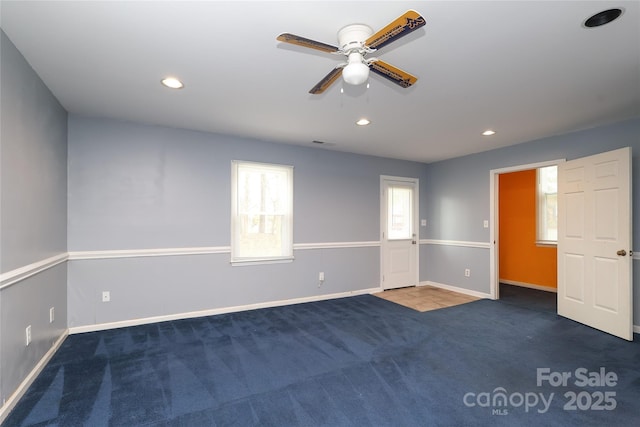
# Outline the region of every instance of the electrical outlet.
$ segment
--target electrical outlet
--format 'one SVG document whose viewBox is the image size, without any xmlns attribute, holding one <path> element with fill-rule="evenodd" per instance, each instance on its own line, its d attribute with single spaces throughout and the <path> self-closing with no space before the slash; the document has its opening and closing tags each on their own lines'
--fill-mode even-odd
<svg viewBox="0 0 640 427">
<path fill-rule="evenodd" d="M 25 345 L 28 346 L 31 342 L 32 337 L 31 334 L 31 325 L 29 325 L 26 327 L 25 334 Z"/>
<path fill-rule="evenodd" d="M 50 323 L 53 323 L 55 319 L 55 308 L 53 307 L 51 307 L 49 311 L 49 319 Z"/>
<path fill-rule="evenodd" d="M 320 272 L 319 275 L 319 281 L 324 281 L 325 279 L 325 277 L 324 272 Z"/>
<path fill-rule="evenodd" d="M 483 223 L 483 227 L 485 228 L 489 228 L 489 222 L 488 220 L 484 220 Z"/>
<path fill-rule="evenodd" d="M 102 294 L 102 302 L 110 302 L 110 291 L 103 291 Z"/>
<path fill-rule="evenodd" d="M 470 269 L 465 269 L 464 272 L 465 277 L 470 277 L 471 272 Z"/>
</svg>

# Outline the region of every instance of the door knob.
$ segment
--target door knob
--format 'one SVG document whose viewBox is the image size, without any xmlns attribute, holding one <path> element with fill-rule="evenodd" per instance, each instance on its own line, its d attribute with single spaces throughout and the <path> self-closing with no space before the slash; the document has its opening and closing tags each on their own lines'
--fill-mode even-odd
<svg viewBox="0 0 640 427">
<path fill-rule="evenodd" d="M 623 250 L 618 250 L 617 253 L 618 256 L 626 256 L 627 253 L 626 250 L 622 249 Z"/>
</svg>

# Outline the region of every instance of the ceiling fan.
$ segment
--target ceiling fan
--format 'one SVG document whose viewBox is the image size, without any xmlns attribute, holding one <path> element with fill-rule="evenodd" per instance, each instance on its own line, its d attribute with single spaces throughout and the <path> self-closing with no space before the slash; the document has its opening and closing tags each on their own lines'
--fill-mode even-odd
<svg viewBox="0 0 640 427">
<path fill-rule="evenodd" d="M 374 34 L 372 27 L 362 24 L 354 24 L 346 26 L 338 31 L 338 37 L 339 47 L 331 45 L 288 33 L 283 33 L 276 38 L 279 41 L 310 48 L 333 54 L 341 54 L 347 56 L 347 62 L 338 65 L 310 90 L 310 94 L 321 94 L 342 75 L 343 79 L 347 84 L 358 85 L 365 83 L 368 79 L 369 70 L 403 87 L 409 87 L 417 81 L 416 77 L 377 58 L 366 58 L 367 54 L 374 52 L 392 42 L 412 32 L 426 24 L 425 19 L 417 12 L 413 10 L 408 11 Z"/>
</svg>

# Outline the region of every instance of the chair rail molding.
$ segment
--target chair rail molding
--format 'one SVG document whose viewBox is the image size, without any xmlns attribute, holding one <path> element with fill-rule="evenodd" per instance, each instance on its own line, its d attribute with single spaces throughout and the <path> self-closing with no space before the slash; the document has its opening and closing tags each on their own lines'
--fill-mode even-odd
<svg viewBox="0 0 640 427">
<path fill-rule="evenodd" d="M 0 274 L 0 291 L 12 285 L 37 274 L 47 270 L 67 261 L 69 257 L 69 253 L 62 253 L 46 259 L 29 264 L 7 272 Z"/>
</svg>

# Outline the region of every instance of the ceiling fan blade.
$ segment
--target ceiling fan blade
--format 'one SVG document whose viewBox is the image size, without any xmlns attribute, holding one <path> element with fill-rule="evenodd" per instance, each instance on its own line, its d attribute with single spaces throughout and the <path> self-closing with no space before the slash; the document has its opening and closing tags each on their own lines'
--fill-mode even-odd
<svg viewBox="0 0 640 427">
<path fill-rule="evenodd" d="M 399 17 L 383 28 L 368 38 L 365 44 L 369 47 L 375 49 L 379 49 L 388 44 L 408 34 L 425 25 L 426 23 L 425 19 L 417 12 L 413 10 L 408 10 L 406 13 Z"/>
<path fill-rule="evenodd" d="M 397 84 L 402 87 L 407 88 L 413 85 L 417 81 L 417 77 L 410 74 L 381 60 L 377 60 L 372 62 L 370 66 L 370 70 L 381 76 Z"/>
<path fill-rule="evenodd" d="M 303 37 L 288 33 L 283 33 L 278 36 L 277 39 L 279 41 L 288 43 L 309 48 L 318 50 L 329 53 L 333 53 L 339 51 L 339 48 L 335 46 L 309 39 Z"/>
<path fill-rule="evenodd" d="M 343 66 L 338 66 L 330 72 L 309 91 L 310 94 L 321 94 L 342 75 Z"/>
</svg>

